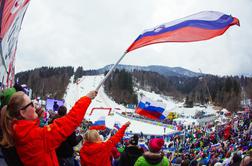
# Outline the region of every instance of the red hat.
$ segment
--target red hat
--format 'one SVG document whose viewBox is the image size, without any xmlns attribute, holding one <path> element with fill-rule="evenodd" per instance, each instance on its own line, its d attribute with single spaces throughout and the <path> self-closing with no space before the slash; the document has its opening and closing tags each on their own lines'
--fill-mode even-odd
<svg viewBox="0 0 252 166">
<path fill-rule="evenodd" d="M 162 147 L 164 144 L 164 139 L 162 138 L 153 138 L 155 139 L 151 139 L 149 142 L 149 149 L 150 151 L 156 153 L 154 152 L 159 152 L 162 148 Z"/>
</svg>

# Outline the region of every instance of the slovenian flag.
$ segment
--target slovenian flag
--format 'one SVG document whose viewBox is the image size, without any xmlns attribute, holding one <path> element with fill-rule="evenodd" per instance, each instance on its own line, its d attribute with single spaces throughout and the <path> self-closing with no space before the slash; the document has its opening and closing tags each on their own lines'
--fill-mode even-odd
<svg viewBox="0 0 252 166">
<path fill-rule="evenodd" d="M 239 21 L 237 18 L 215 11 L 203 11 L 193 15 L 166 23 L 149 30 L 144 31 L 131 45 L 126 51 L 126 53 L 141 47 L 146 46 L 152 44 L 167 42 L 190 42 L 206 40 L 223 34 L 230 26 L 235 25 L 239 25 Z"/>
<path fill-rule="evenodd" d="M 99 118 L 97 118 L 99 119 L 95 121 L 89 128 L 89 130 L 105 130 L 106 129 L 105 122 L 105 117 L 103 116 Z"/>
<path fill-rule="evenodd" d="M 146 144 L 144 143 L 140 143 L 139 145 L 143 150 L 144 152 L 148 151 L 148 148 Z"/>
<path fill-rule="evenodd" d="M 118 130 L 122 127 L 121 126 L 120 122 L 115 122 L 114 127 L 117 131 Z"/>
<path fill-rule="evenodd" d="M 136 113 L 138 113 L 138 114 L 146 117 L 152 119 L 157 120 L 161 120 L 165 119 L 165 115 L 164 117 L 163 113 L 165 110 L 166 106 L 165 104 L 161 102 L 157 102 L 152 100 L 151 99 L 144 96 L 139 103 L 136 109 Z"/>
</svg>

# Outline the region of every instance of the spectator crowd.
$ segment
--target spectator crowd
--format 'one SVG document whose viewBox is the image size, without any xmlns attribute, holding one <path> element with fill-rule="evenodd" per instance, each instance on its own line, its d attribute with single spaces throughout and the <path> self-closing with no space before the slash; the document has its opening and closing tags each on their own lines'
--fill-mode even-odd
<svg viewBox="0 0 252 166">
<path fill-rule="evenodd" d="M 93 130 L 89 130 L 92 122 L 85 120 L 84 117 L 89 106 L 92 101 L 97 95 L 97 91 L 91 91 L 83 97 L 81 97 L 69 111 L 63 106 L 55 107 L 56 110 L 48 116 L 49 112 L 42 108 L 29 98 L 19 85 L 15 85 L 14 87 L 3 90 L 0 94 L 1 115 L 0 118 L 0 165 L 19 166 L 76 166 L 80 165 L 85 166 L 167 166 L 171 165 L 178 166 L 198 166 L 202 165 L 213 166 L 248 166 L 252 165 L 252 133 L 251 112 L 249 111 L 242 114 L 237 114 L 224 123 L 199 126 L 194 125 L 188 126 L 184 126 L 180 123 L 180 133 L 168 136 L 147 136 L 142 133 L 128 133 L 126 131 L 131 122 L 127 122 L 118 129 L 106 129 L 101 131 Z"/>
</svg>

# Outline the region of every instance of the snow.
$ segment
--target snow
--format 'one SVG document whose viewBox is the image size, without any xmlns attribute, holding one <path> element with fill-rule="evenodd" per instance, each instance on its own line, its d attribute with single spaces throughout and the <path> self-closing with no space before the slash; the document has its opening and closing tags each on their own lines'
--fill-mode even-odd
<svg viewBox="0 0 252 166">
<path fill-rule="evenodd" d="M 93 121 L 93 122 L 102 116 L 106 116 L 106 126 L 112 129 L 115 122 L 120 122 L 121 125 L 130 120 L 131 124 L 127 131 L 128 132 L 132 131 L 134 133 L 138 133 L 143 132 L 143 134 L 158 135 L 169 134 L 177 131 L 170 129 L 166 128 L 165 131 L 163 126 L 148 123 L 135 120 L 128 118 L 123 117 L 116 113 L 117 112 L 127 111 L 128 112 L 133 111 L 130 109 L 128 109 L 122 105 L 118 104 L 114 101 L 108 96 L 106 94 L 103 87 L 101 87 L 98 92 L 97 96 L 92 102 L 89 107 L 85 116 L 85 119 Z M 139 100 L 141 99 L 141 95 L 147 96 L 153 100 L 164 102 L 166 105 L 166 110 L 164 114 L 166 115 L 170 112 L 175 112 L 184 116 L 177 119 L 178 122 L 189 125 L 193 123 L 197 124 L 196 120 L 191 117 L 198 111 L 203 111 L 210 114 L 216 111 L 210 106 L 206 108 L 199 107 L 188 108 L 184 108 L 182 103 L 175 102 L 171 97 L 167 96 L 160 95 L 153 92 L 148 92 L 141 89 L 134 89 L 137 90 Z M 78 84 L 73 82 L 73 76 L 71 79 L 71 83 L 68 85 L 66 93 L 64 97 L 66 106 L 69 111 L 76 101 L 81 97 L 85 95 L 90 91 L 95 89 L 96 87 L 104 77 L 104 75 L 96 75 L 94 76 L 84 76 L 79 79 Z M 112 108 L 112 115 L 108 116 L 108 110 L 101 110 L 95 111 L 90 115 L 89 115 L 92 109 L 97 108 Z"/>
</svg>

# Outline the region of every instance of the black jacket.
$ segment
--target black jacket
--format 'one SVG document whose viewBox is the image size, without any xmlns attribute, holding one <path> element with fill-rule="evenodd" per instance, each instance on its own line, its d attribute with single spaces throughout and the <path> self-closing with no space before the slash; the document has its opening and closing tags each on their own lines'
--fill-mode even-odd
<svg viewBox="0 0 252 166">
<path fill-rule="evenodd" d="M 135 163 L 138 158 L 138 157 L 142 156 L 143 152 L 144 152 L 143 149 L 137 146 L 128 146 L 128 148 L 127 146 L 122 154 L 121 154 L 119 162 L 119 166 L 134 166 Z"/>
<path fill-rule="evenodd" d="M 73 147 L 77 145 L 82 139 L 82 136 L 80 135 L 78 136 L 77 137 L 75 132 L 74 132 L 57 148 L 56 151 L 57 156 L 60 160 L 60 158 L 66 158 L 73 157 L 74 152 Z"/>
<path fill-rule="evenodd" d="M 56 150 L 56 152 L 58 159 L 73 157 L 74 152 L 73 147 L 77 145 L 82 139 L 82 135 L 76 136 L 76 132 L 74 131 L 65 141 L 61 143 L 61 144 Z M 59 115 L 55 115 L 49 123 L 49 124 L 53 122 L 55 119 L 63 117 Z"/>
<path fill-rule="evenodd" d="M 23 165 L 16 151 L 16 148 L 14 147 L 7 148 L 1 147 L 2 152 L 4 159 L 8 166 L 23 166 Z"/>
</svg>

